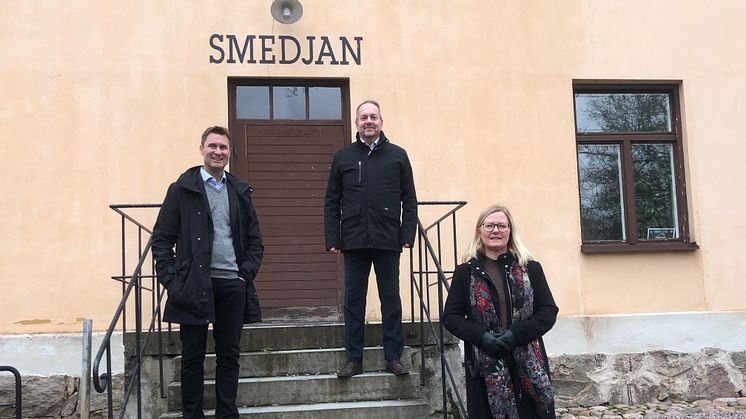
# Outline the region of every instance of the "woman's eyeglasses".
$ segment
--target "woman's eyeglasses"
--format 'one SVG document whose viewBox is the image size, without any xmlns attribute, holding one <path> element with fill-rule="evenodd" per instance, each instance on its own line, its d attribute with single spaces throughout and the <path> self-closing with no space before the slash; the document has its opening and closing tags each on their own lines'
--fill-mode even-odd
<svg viewBox="0 0 746 419">
<path fill-rule="evenodd" d="M 506 223 L 482 223 L 481 228 L 486 232 L 492 232 L 496 230 L 501 233 L 504 233 L 510 230 L 510 224 Z"/>
</svg>

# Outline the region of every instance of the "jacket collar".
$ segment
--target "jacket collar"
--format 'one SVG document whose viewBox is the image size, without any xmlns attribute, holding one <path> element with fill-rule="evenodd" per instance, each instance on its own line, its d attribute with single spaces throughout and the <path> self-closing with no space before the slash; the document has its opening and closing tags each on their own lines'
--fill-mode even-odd
<svg viewBox="0 0 746 419">
<path fill-rule="evenodd" d="M 244 195 L 253 193 L 254 189 L 251 185 L 241 180 L 228 172 L 226 172 L 227 182 L 231 187 L 235 188 L 236 192 L 240 195 Z"/>
<path fill-rule="evenodd" d="M 469 266 L 480 273 L 484 272 L 484 262 L 485 256 L 481 253 L 476 256 L 478 257 L 473 257 L 465 263 Z M 512 253 L 508 252 L 498 257 L 498 262 L 501 262 L 504 257 L 511 266 L 515 258 Z"/>
<path fill-rule="evenodd" d="M 176 184 L 188 190 L 201 194 L 204 189 L 203 181 L 200 174 L 200 168 L 203 166 L 195 166 L 188 169 L 177 179 Z M 249 185 L 228 172 L 225 171 L 227 182 L 232 188 L 235 188 L 236 192 L 242 195 L 248 193 L 252 193 L 254 189 Z"/>
<path fill-rule="evenodd" d="M 388 143 L 389 143 L 389 141 L 382 130 L 380 133 L 380 137 L 378 141 L 378 143 L 375 149 L 377 149 L 383 146 Z M 370 150 L 366 143 L 365 145 L 363 140 L 361 140 L 359 132 L 355 134 L 356 142 L 360 147 L 365 147 L 369 152 Z"/>
</svg>

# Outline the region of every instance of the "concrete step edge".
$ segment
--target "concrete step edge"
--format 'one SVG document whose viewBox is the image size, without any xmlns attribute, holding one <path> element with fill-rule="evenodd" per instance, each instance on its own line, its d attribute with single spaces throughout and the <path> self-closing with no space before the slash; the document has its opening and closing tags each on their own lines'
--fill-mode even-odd
<svg viewBox="0 0 746 419">
<path fill-rule="evenodd" d="M 279 405 L 251 407 L 241 407 L 238 409 L 240 414 L 277 413 L 294 412 L 335 410 L 356 409 L 370 409 L 385 408 L 429 406 L 424 400 L 418 399 L 403 399 L 399 400 L 380 400 L 370 401 L 348 402 L 317 403 L 309 404 Z M 176 418 L 181 417 L 180 412 L 169 412 L 160 416 L 161 419 Z M 215 410 L 205 410 L 205 416 L 214 416 Z"/>
<path fill-rule="evenodd" d="M 299 381 L 324 380 L 339 380 L 362 379 L 369 377 L 396 377 L 391 372 L 377 371 L 368 371 L 350 378 L 340 378 L 335 374 L 300 375 L 279 376 L 265 377 L 247 377 L 239 378 L 239 385 L 243 383 L 263 383 L 276 382 Z M 214 385 L 216 380 L 212 379 L 205 379 L 204 382 L 205 386 Z M 180 387 L 181 383 L 179 382 L 175 382 L 168 385 L 168 387 Z M 409 376 L 416 377 L 420 374 L 415 372 L 410 372 Z"/>
<path fill-rule="evenodd" d="M 278 350 L 258 351 L 244 351 L 240 352 L 239 356 L 242 356 L 264 354 L 268 355 L 275 354 L 293 354 L 316 353 L 320 352 L 325 353 L 333 353 L 344 352 L 346 348 L 340 347 L 333 348 L 315 348 L 293 349 Z M 370 346 L 363 348 L 364 352 L 383 351 L 383 346 Z M 205 359 L 216 357 L 216 353 L 205 353 Z M 411 350 L 412 346 L 404 346 L 404 352 Z M 178 355 L 173 359 L 182 360 L 182 355 Z"/>
<path fill-rule="evenodd" d="M 419 374 L 397 377 L 390 373 L 372 372 L 341 380 L 334 374 L 327 374 L 319 376 L 304 376 L 249 378 L 239 379 L 237 403 L 243 406 L 260 406 L 347 402 L 370 400 L 384 400 L 413 399 L 421 397 L 422 389 L 419 385 Z M 168 387 L 167 403 L 170 410 L 180 410 L 181 387 L 179 383 Z M 215 399 L 211 396 L 215 389 L 214 380 L 206 380 L 204 408 L 214 408 Z"/>
<path fill-rule="evenodd" d="M 303 375 L 333 374 L 344 366 L 347 358 L 344 348 L 328 348 L 326 349 L 313 349 L 255 352 L 244 352 L 239 355 L 239 377 L 257 377 Z M 365 360 L 364 367 L 365 371 L 384 371 L 386 367 L 384 348 L 380 346 L 364 348 L 364 355 Z M 205 379 L 215 379 L 216 367 L 216 357 L 213 353 L 205 356 L 204 371 Z M 413 349 L 409 347 L 404 347 L 401 358 L 402 363 L 409 368 L 413 367 L 412 357 Z M 175 361 L 175 367 L 174 381 L 179 381 L 181 377 L 180 367 L 182 359 L 179 355 Z"/>
</svg>

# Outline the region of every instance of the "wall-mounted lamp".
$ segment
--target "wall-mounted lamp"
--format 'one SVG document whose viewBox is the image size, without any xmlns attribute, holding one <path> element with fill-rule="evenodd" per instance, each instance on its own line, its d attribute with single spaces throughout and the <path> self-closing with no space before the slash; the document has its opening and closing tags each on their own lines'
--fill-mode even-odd
<svg viewBox="0 0 746 419">
<path fill-rule="evenodd" d="M 285 24 L 291 24 L 297 22 L 302 16 L 303 12 L 303 8 L 301 4 L 298 0 L 274 0 L 271 7 L 271 13 L 274 19 L 280 23 Z"/>
</svg>

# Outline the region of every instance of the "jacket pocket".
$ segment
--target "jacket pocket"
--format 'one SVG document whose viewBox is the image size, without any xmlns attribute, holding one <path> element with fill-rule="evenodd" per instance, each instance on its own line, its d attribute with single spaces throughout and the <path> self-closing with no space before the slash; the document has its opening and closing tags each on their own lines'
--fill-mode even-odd
<svg viewBox="0 0 746 419">
<path fill-rule="evenodd" d="M 395 220 L 398 222 L 400 221 L 400 217 L 401 207 L 399 203 L 391 205 L 385 205 L 380 209 L 384 217 Z"/>
<path fill-rule="evenodd" d="M 192 264 L 192 259 L 187 259 L 179 264 L 175 269 L 173 278 L 169 283 L 167 288 L 168 294 L 168 298 L 172 304 L 185 308 L 196 305 L 196 295 L 190 295 L 189 285 L 190 285 L 188 280 Z"/>
<path fill-rule="evenodd" d="M 360 205 L 358 204 L 348 204 L 350 205 L 345 205 L 342 210 L 341 217 L 340 219 L 343 221 L 352 217 L 357 216 L 360 214 Z"/>
<path fill-rule="evenodd" d="M 246 283 L 246 298 L 244 322 L 246 324 L 257 323 L 262 321 L 261 309 L 259 299 L 253 280 L 247 278 Z"/>
</svg>

